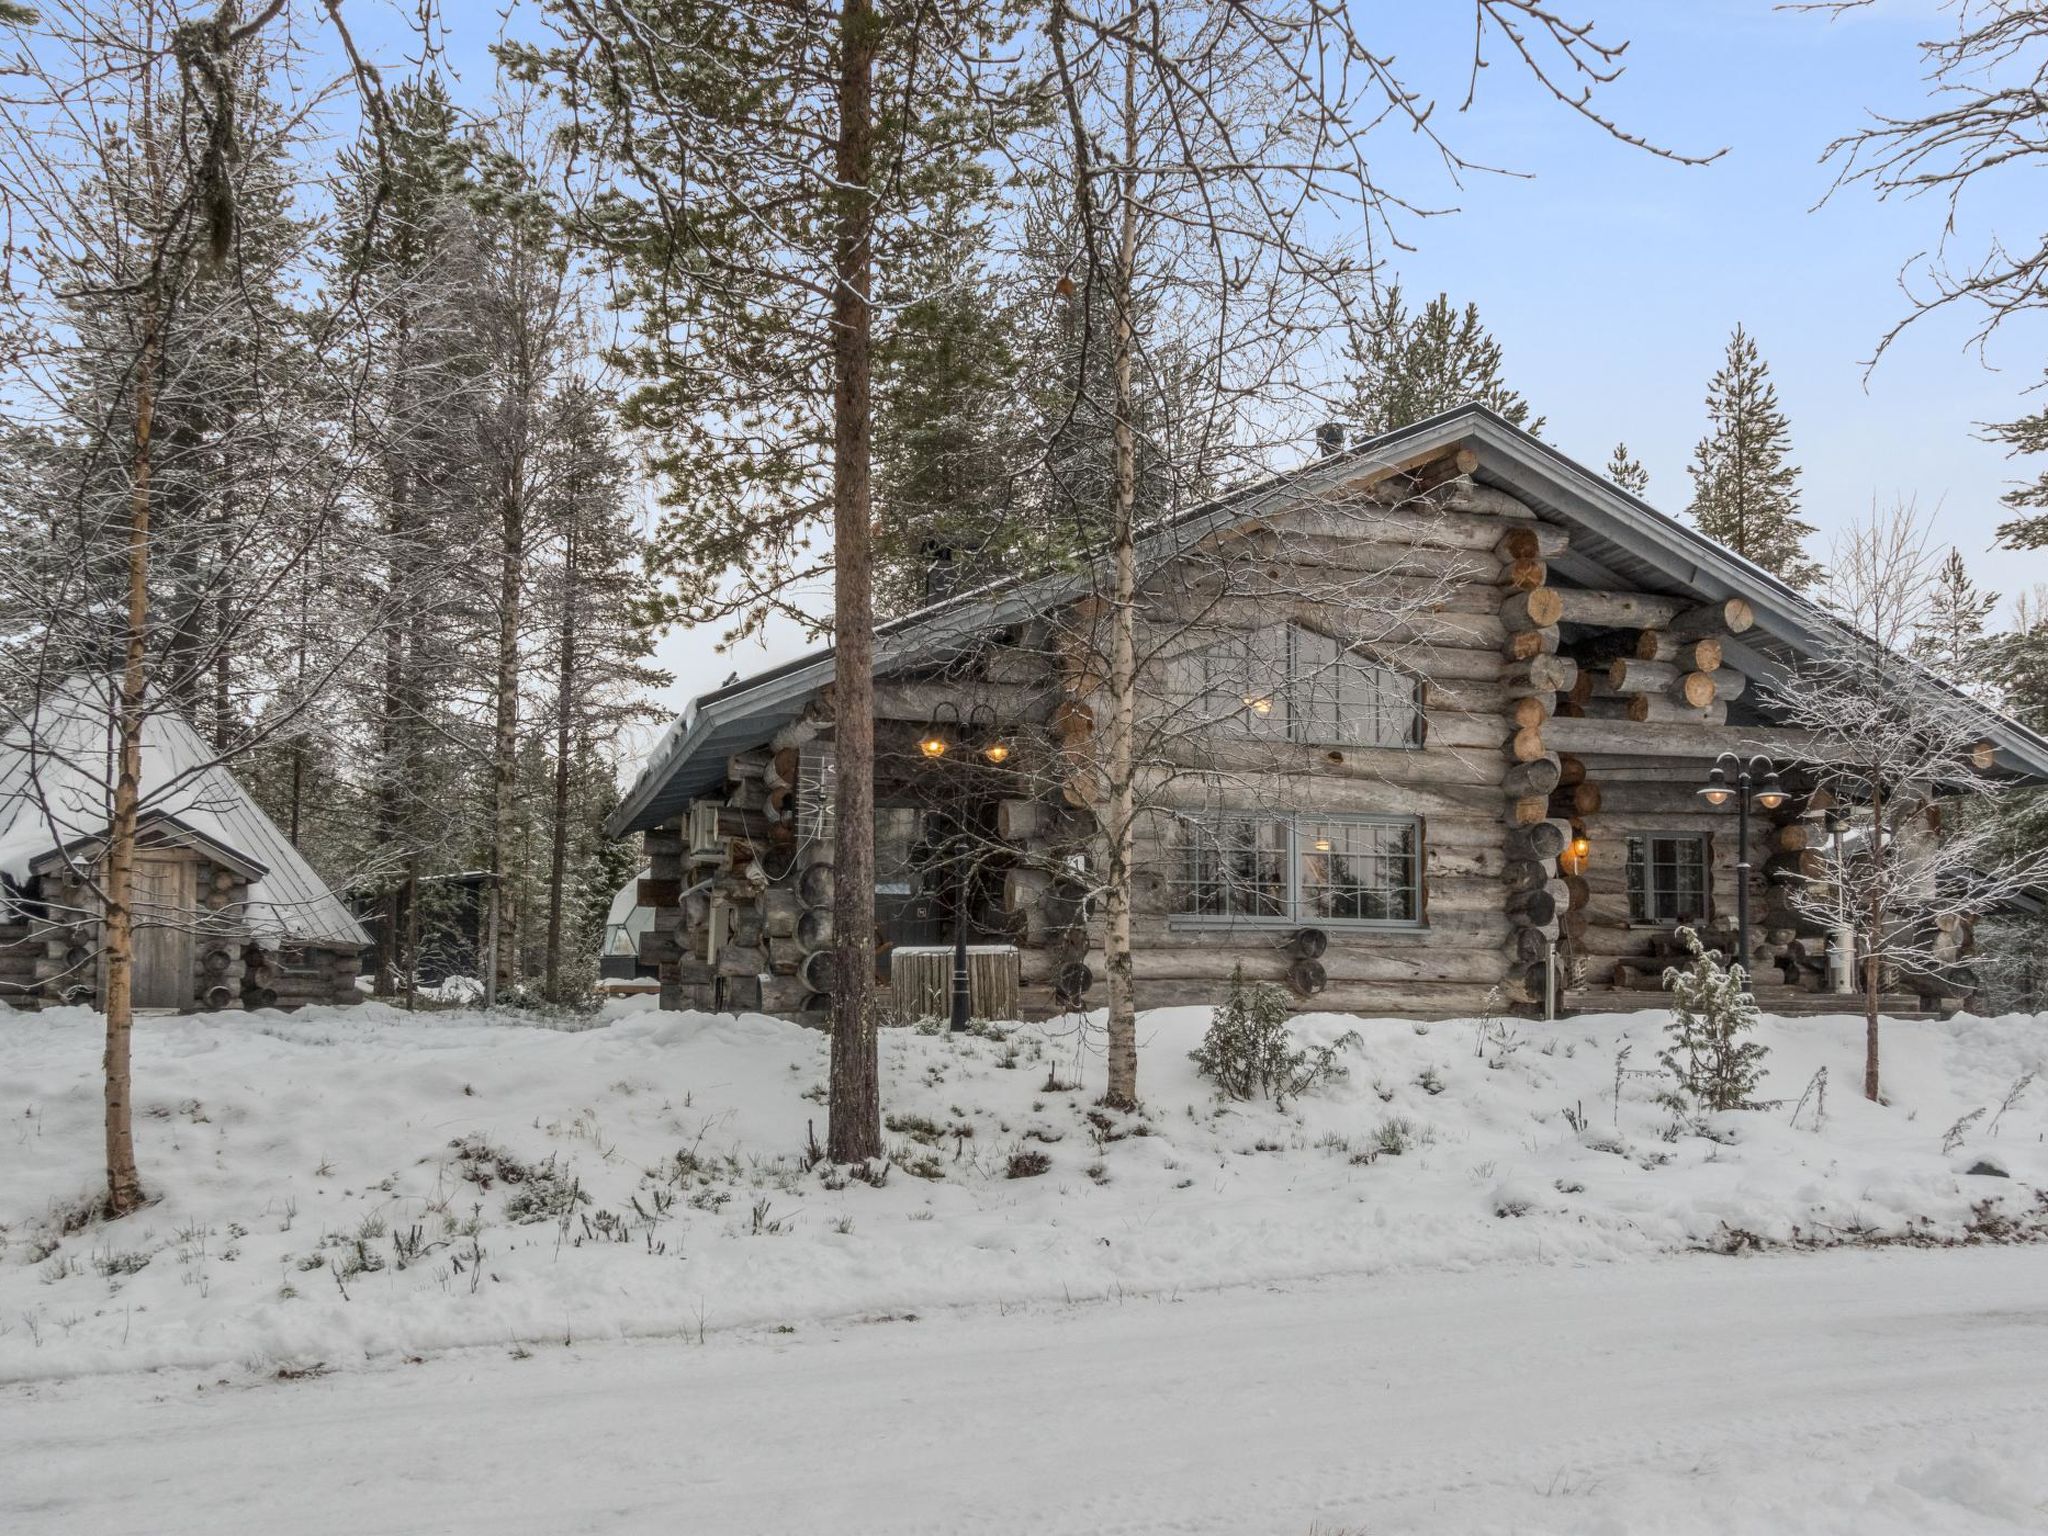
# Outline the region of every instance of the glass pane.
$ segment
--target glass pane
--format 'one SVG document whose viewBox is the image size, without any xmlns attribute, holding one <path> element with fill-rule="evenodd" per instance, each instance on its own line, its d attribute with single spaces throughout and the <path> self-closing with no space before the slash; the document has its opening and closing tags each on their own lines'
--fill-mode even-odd
<svg viewBox="0 0 2048 1536">
<path fill-rule="evenodd" d="M 1411 823 L 1374 823 L 1331 821 L 1302 821 L 1297 832 L 1303 920 L 1416 921 L 1419 915 L 1415 826 Z"/>
<path fill-rule="evenodd" d="M 1260 739 L 1284 737 L 1288 730 L 1286 633 L 1284 627 L 1275 626 L 1262 630 L 1231 635 L 1201 655 L 1202 691 L 1198 709 L 1202 719 L 1222 729 Z"/>
<path fill-rule="evenodd" d="M 1285 832 L 1284 824 L 1229 816 L 1193 823 L 1187 829 L 1185 887 L 1179 910 L 1199 915 L 1275 917 L 1285 916 L 1286 888 L 1284 860 Z"/>
</svg>

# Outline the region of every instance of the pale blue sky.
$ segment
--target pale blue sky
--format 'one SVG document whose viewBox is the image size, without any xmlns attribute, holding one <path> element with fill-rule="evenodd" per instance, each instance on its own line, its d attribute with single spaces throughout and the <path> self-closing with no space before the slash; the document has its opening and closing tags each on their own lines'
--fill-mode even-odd
<svg viewBox="0 0 2048 1536">
<path fill-rule="evenodd" d="M 1456 190 L 1404 135 L 1387 137 L 1389 175 L 1418 202 L 1457 203 L 1460 212 L 1412 225 L 1397 269 L 1410 290 L 1474 301 L 1505 348 L 1510 379 L 1548 419 L 1547 438 L 1597 468 L 1623 438 L 1650 469 L 1650 500 L 1675 513 L 1690 499 L 1685 466 L 1703 427 L 1703 390 L 1736 321 L 1755 334 L 1779 386 L 1821 555 L 1829 532 L 1879 502 L 1908 497 L 1940 515 L 1939 535 L 1960 547 L 1979 581 L 2007 595 L 2048 578 L 2048 553 L 1992 552 L 1999 494 L 2020 472 L 1977 426 L 2017 414 L 2048 353 L 2041 332 L 2010 336 L 1992 352 L 1993 372 L 1963 348 L 1971 326 L 1960 314 L 1917 326 L 1866 381 L 1862 363 L 1902 306 L 1898 267 L 1937 236 L 1941 209 L 1929 203 L 1881 205 L 1855 187 L 1815 210 L 1832 177 L 1817 161 L 1825 143 L 1875 109 L 1909 112 L 1925 97 L 1915 41 L 1949 24 L 1936 0 L 1891 0 L 1842 20 L 1775 10 L 1764 0 L 1560 0 L 1566 14 L 1598 16 L 1602 33 L 1631 38 L 1627 74 L 1602 102 L 1629 127 L 1681 149 L 1729 151 L 1704 169 L 1675 165 L 1614 143 L 1517 80 L 1496 38 L 1477 107 L 1459 115 L 1470 37 L 1470 9 L 1445 0 L 1353 4 L 1415 83 L 1440 98 L 1439 123 L 1470 157 L 1531 173 L 1528 180 L 1480 176 Z M 672 635 L 662 652 L 679 674 L 675 701 L 789 651 L 789 640 L 731 657 L 707 655 L 706 636 Z M 451 57 L 467 74 L 465 97 L 489 89 L 484 50 L 501 23 L 492 5 L 451 4 Z M 2034 195 L 2006 207 L 2041 206 Z"/>
</svg>

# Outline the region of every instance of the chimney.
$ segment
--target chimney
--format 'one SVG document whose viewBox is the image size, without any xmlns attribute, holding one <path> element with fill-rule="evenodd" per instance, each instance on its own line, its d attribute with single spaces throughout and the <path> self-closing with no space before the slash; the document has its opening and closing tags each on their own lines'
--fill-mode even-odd
<svg viewBox="0 0 2048 1536">
<path fill-rule="evenodd" d="M 1327 457 L 1342 451 L 1345 445 L 1346 431 L 1344 423 L 1332 421 L 1319 426 L 1316 432 L 1316 444 L 1320 455 Z"/>
<path fill-rule="evenodd" d="M 952 596 L 957 587 L 958 575 L 953 548 L 935 539 L 925 539 L 921 551 L 925 563 L 924 592 L 927 603 L 941 602 Z"/>
</svg>

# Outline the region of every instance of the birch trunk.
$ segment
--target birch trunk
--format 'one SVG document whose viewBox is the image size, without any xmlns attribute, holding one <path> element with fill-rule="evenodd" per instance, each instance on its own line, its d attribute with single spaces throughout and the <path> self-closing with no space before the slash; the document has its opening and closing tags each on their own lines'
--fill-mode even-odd
<svg viewBox="0 0 2048 1536">
<path fill-rule="evenodd" d="M 138 365 L 131 465 L 130 521 L 128 531 L 128 597 L 124 628 L 124 657 L 117 720 L 117 773 L 103 877 L 106 984 L 104 1003 L 106 1034 L 103 1061 L 108 1215 L 118 1217 L 139 1208 L 144 1198 L 136 1161 L 132 1128 L 133 900 L 149 595 L 152 441 L 154 393 L 159 347 L 157 311 L 153 296 L 145 296 L 142 345 Z"/>
<path fill-rule="evenodd" d="M 878 1051 L 872 993 L 874 959 L 873 728 L 873 616 L 871 530 L 871 362 L 870 351 L 873 209 L 869 190 L 873 172 L 872 77 L 879 19 L 869 0 L 845 0 L 839 19 L 838 139 L 834 164 L 839 188 L 832 311 L 834 386 L 833 504 L 834 508 L 835 786 L 834 980 L 827 1153 L 837 1163 L 863 1162 L 881 1155 Z"/>
<path fill-rule="evenodd" d="M 1137 239 L 1136 165 L 1139 150 L 1135 92 L 1136 44 L 1127 51 L 1124 84 L 1124 169 L 1121 174 L 1120 222 L 1114 294 L 1115 502 L 1112 531 L 1113 595 L 1108 676 L 1109 722 L 1105 769 L 1107 791 L 1105 897 L 1105 962 L 1108 994 L 1106 1103 L 1116 1107 L 1134 1108 L 1138 1100 L 1132 921 L 1135 802 L 1134 759 L 1136 672 L 1134 621 L 1136 594 L 1135 530 L 1136 462 L 1133 377 L 1134 318 L 1133 309 Z"/>
</svg>

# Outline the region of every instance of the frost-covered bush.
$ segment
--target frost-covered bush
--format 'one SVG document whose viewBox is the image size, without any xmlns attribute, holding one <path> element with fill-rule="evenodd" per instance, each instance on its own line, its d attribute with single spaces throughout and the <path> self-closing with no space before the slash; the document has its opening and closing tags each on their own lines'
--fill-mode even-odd
<svg viewBox="0 0 2048 1536">
<path fill-rule="evenodd" d="M 1280 1104 L 1303 1093 L 1320 1081 L 1344 1078 L 1348 1071 L 1336 1058 L 1343 1049 L 1362 1042 L 1356 1032 L 1348 1032 L 1331 1045 L 1309 1050 L 1299 1048 L 1285 1025 L 1290 1007 L 1281 988 L 1265 982 L 1246 984 L 1241 965 L 1234 968 L 1227 997 L 1216 1011 L 1200 1047 L 1188 1054 L 1199 1070 L 1229 1099 L 1248 1100 L 1262 1094 Z"/>
<path fill-rule="evenodd" d="M 1666 1028 L 1672 1042 L 1659 1056 L 1687 1093 L 1708 1109 L 1723 1110 L 1749 1107 L 1760 1080 L 1767 1048 L 1750 1037 L 1759 1019 L 1755 998 L 1744 989 L 1745 976 L 1740 966 L 1724 966 L 1691 928 L 1679 928 L 1678 935 L 1693 957 L 1688 966 L 1667 968 L 1662 981 L 1672 991 L 1674 1019 Z"/>
</svg>

